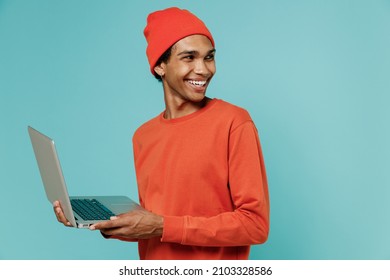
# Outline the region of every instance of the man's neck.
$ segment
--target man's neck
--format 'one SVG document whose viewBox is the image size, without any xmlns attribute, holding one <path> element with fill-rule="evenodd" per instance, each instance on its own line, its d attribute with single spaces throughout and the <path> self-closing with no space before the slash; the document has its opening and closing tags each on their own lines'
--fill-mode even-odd
<svg viewBox="0 0 390 280">
<path fill-rule="evenodd" d="M 180 99 L 168 98 L 166 96 L 164 97 L 166 109 L 164 114 L 164 118 L 170 120 L 168 119 L 173 119 L 183 117 L 196 112 L 206 106 L 211 100 L 210 98 L 206 97 L 201 101 L 199 102 L 193 102 Z"/>
</svg>

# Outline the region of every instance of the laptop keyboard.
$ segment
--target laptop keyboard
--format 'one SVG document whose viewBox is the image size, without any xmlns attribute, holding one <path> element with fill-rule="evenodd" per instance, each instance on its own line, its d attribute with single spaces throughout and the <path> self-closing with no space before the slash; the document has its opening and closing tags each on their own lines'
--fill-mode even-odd
<svg viewBox="0 0 390 280">
<path fill-rule="evenodd" d="M 111 216 L 115 216 L 115 214 L 113 213 L 97 200 L 95 199 L 71 199 L 71 204 L 72 208 L 82 219 L 87 220 L 108 220 Z"/>
</svg>

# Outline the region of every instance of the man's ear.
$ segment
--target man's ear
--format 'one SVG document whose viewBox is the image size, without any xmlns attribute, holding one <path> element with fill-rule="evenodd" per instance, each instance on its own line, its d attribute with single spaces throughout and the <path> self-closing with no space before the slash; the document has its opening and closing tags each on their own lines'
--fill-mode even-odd
<svg viewBox="0 0 390 280">
<path fill-rule="evenodd" d="M 163 77 L 165 75 L 165 71 L 163 66 L 161 63 L 160 65 L 156 65 L 154 68 L 154 71 L 161 77 Z"/>
</svg>

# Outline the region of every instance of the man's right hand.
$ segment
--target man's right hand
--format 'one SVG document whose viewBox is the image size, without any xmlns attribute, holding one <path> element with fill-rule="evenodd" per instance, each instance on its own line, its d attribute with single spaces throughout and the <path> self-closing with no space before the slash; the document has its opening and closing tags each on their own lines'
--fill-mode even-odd
<svg viewBox="0 0 390 280">
<path fill-rule="evenodd" d="M 59 201 L 54 201 L 53 205 L 53 209 L 55 214 L 58 221 L 66 226 L 70 227 L 72 226 L 71 224 L 66 218 L 62 209 L 61 205 Z"/>
</svg>

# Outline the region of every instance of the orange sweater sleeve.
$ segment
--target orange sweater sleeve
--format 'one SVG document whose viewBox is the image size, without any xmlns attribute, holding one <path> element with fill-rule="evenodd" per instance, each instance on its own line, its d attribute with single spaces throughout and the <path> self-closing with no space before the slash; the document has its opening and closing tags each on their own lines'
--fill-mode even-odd
<svg viewBox="0 0 390 280">
<path fill-rule="evenodd" d="M 234 210 L 220 213 L 220 214 L 208 217 L 182 216 L 164 216 L 164 229 L 161 241 L 166 242 L 180 243 L 184 245 L 205 246 L 240 246 L 263 243 L 267 240 L 269 229 L 269 198 L 267 181 L 263 157 L 257 130 L 253 122 L 249 120 L 241 124 L 230 132 L 228 148 L 228 177 L 231 199 L 233 204 Z"/>
</svg>

